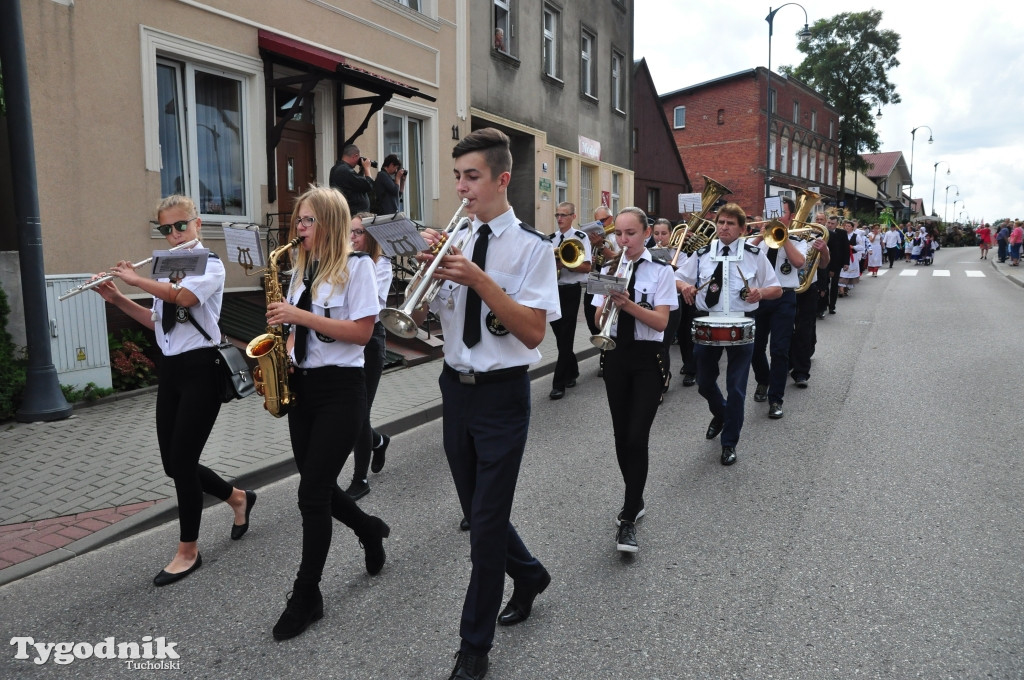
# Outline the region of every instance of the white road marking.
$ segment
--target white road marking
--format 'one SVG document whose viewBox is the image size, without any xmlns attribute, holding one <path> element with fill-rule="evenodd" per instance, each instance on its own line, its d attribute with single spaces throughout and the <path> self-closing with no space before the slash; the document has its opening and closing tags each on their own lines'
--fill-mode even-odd
<svg viewBox="0 0 1024 680">
<path fill-rule="evenodd" d="M 906 269 L 900 272 L 900 276 L 916 276 L 918 272 L 918 270 L 914 269 Z"/>
<path fill-rule="evenodd" d="M 985 274 L 978 270 L 965 270 L 966 276 L 970 278 L 984 278 Z"/>
<path fill-rule="evenodd" d="M 933 270 L 933 277 L 950 277 L 950 270 Z"/>
</svg>

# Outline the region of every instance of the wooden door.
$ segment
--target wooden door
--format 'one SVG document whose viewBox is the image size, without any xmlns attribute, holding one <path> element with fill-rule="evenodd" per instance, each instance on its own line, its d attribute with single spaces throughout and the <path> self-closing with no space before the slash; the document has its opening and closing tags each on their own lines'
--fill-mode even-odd
<svg viewBox="0 0 1024 680">
<path fill-rule="evenodd" d="M 290 214 L 296 198 L 303 193 L 316 178 L 314 141 L 315 137 L 313 126 L 292 121 L 287 124 L 282 133 L 282 138 L 277 148 L 278 212 Z"/>
</svg>

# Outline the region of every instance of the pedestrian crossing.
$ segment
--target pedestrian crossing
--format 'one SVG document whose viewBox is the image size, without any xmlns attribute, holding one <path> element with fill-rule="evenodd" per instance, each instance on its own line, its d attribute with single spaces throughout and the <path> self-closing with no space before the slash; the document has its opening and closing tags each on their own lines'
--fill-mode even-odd
<svg viewBox="0 0 1024 680">
<path fill-rule="evenodd" d="M 951 270 L 945 269 L 935 269 L 931 270 L 919 269 L 904 269 L 899 272 L 899 276 L 904 277 L 914 277 L 924 271 L 926 276 L 929 271 L 933 277 L 951 277 Z M 964 270 L 964 275 L 969 278 L 983 278 L 986 276 L 982 271 L 976 270 Z M 879 271 L 879 276 L 883 275 L 889 270 Z"/>
</svg>

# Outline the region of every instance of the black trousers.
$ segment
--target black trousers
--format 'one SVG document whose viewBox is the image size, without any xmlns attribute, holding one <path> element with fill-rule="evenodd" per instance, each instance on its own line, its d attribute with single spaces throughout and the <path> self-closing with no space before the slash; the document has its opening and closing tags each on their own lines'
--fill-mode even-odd
<svg viewBox="0 0 1024 680">
<path fill-rule="evenodd" d="M 679 305 L 680 317 L 677 332 L 677 336 L 682 362 L 682 374 L 695 376 L 697 371 L 696 363 L 694 357 L 694 344 L 692 334 L 692 321 L 703 314 L 693 305 L 688 305 L 679 295 Z"/>
<path fill-rule="evenodd" d="M 664 356 L 664 366 L 666 373 L 666 377 L 671 374 L 671 356 L 669 349 L 673 341 L 677 336 L 681 321 L 681 305 L 674 310 L 670 310 L 669 315 L 668 322 L 663 335 L 664 338 L 663 343 L 665 349 Z"/>
<path fill-rule="evenodd" d="M 583 303 L 584 317 L 591 334 L 592 335 L 596 335 L 600 333 L 600 328 L 596 323 L 595 318 L 596 309 L 593 305 L 593 301 L 594 295 L 585 292 L 583 299 Z"/>
<path fill-rule="evenodd" d="M 807 379 L 810 375 L 811 360 L 816 344 L 816 327 L 817 313 L 820 295 L 817 281 L 815 280 L 805 292 L 796 295 L 796 313 L 794 321 L 794 329 L 790 344 L 789 355 L 790 373 L 794 379 L 798 378 Z"/>
<path fill-rule="evenodd" d="M 296 582 L 297 587 L 312 588 L 319 583 L 331 544 L 333 526 L 332 517 L 352 529 L 357 536 L 369 535 L 375 530 L 370 518 L 338 485 L 337 479 L 364 421 L 366 408 L 366 394 L 362 368 L 330 366 L 312 369 L 296 369 L 289 382 L 298 397 L 288 414 L 288 423 L 294 459 L 299 472 L 298 505 L 302 519 L 302 555 Z"/>
<path fill-rule="evenodd" d="M 558 285 L 559 300 L 561 309 L 561 318 L 550 323 L 556 341 L 558 356 L 552 380 L 553 388 L 564 388 L 568 382 L 576 379 L 579 375 L 578 361 L 574 351 L 574 341 L 580 305 L 581 285 L 577 284 Z"/>
<path fill-rule="evenodd" d="M 180 542 L 198 541 L 204 491 L 225 502 L 230 498 L 233 487 L 213 471 L 199 463 L 200 456 L 217 418 L 221 405 L 219 394 L 222 379 L 220 367 L 215 364 L 218 354 L 215 348 L 202 348 L 176 355 L 163 357 L 160 364 L 156 411 L 156 425 L 158 444 L 164 471 L 174 482 L 179 511 Z"/>
<path fill-rule="evenodd" d="M 894 247 L 886 249 L 887 257 L 889 263 L 889 267 L 892 268 L 895 262 L 901 260 L 903 253 L 903 249 L 899 247 Z"/>
<path fill-rule="evenodd" d="M 770 403 L 783 403 L 789 365 L 789 359 L 796 312 L 796 293 L 792 290 L 787 288 L 779 298 L 772 300 L 762 300 L 754 313 L 755 323 L 754 351 L 751 364 L 757 384 L 768 384 L 768 399 Z"/>
<path fill-rule="evenodd" d="M 604 363 L 604 378 L 614 435 L 616 458 L 625 485 L 623 507 L 623 513 L 626 518 L 634 518 L 642 505 L 649 464 L 649 435 L 659 404 L 663 381 L 662 355 L 667 353 L 662 342 L 636 341 L 605 352 Z"/>
<path fill-rule="evenodd" d="M 827 292 L 827 295 L 823 295 L 819 300 L 818 309 L 819 313 L 828 310 L 834 311 L 836 307 L 840 278 L 839 273 L 830 271 L 823 273 L 818 271 L 818 279 L 819 285 L 822 285 Z"/>
<path fill-rule="evenodd" d="M 381 377 L 385 359 L 386 341 L 386 332 L 382 323 L 378 321 L 375 325 L 371 338 L 364 348 L 364 368 L 366 399 L 366 416 L 356 440 L 354 455 L 353 481 L 362 481 L 367 478 L 373 445 L 381 439 L 380 435 L 370 424 L 370 413 Z"/>
<path fill-rule="evenodd" d="M 446 456 L 464 516 L 469 520 L 472 569 L 461 618 L 461 652 L 476 655 L 486 654 L 492 646 L 497 617 L 502 600 L 506 573 L 517 583 L 536 584 L 545 574 L 542 565 L 528 550 L 509 520 L 521 462 L 526 444 L 531 409 L 529 376 L 525 374 L 500 382 L 478 385 L 464 384 L 444 371 L 439 380 L 443 403 L 443 437 Z"/>
</svg>

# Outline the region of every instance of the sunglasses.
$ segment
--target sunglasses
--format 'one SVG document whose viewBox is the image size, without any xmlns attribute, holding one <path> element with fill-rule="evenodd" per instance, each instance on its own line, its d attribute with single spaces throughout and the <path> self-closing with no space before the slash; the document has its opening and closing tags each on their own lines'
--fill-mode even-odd
<svg viewBox="0 0 1024 680">
<path fill-rule="evenodd" d="M 151 221 L 161 235 L 167 236 L 175 229 L 180 232 L 184 232 L 188 229 L 188 225 L 197 218 L 193 218 L 186 220 L 182 220 L 168 224 L 160 224 L 155 221 Z"/>
</svg>

